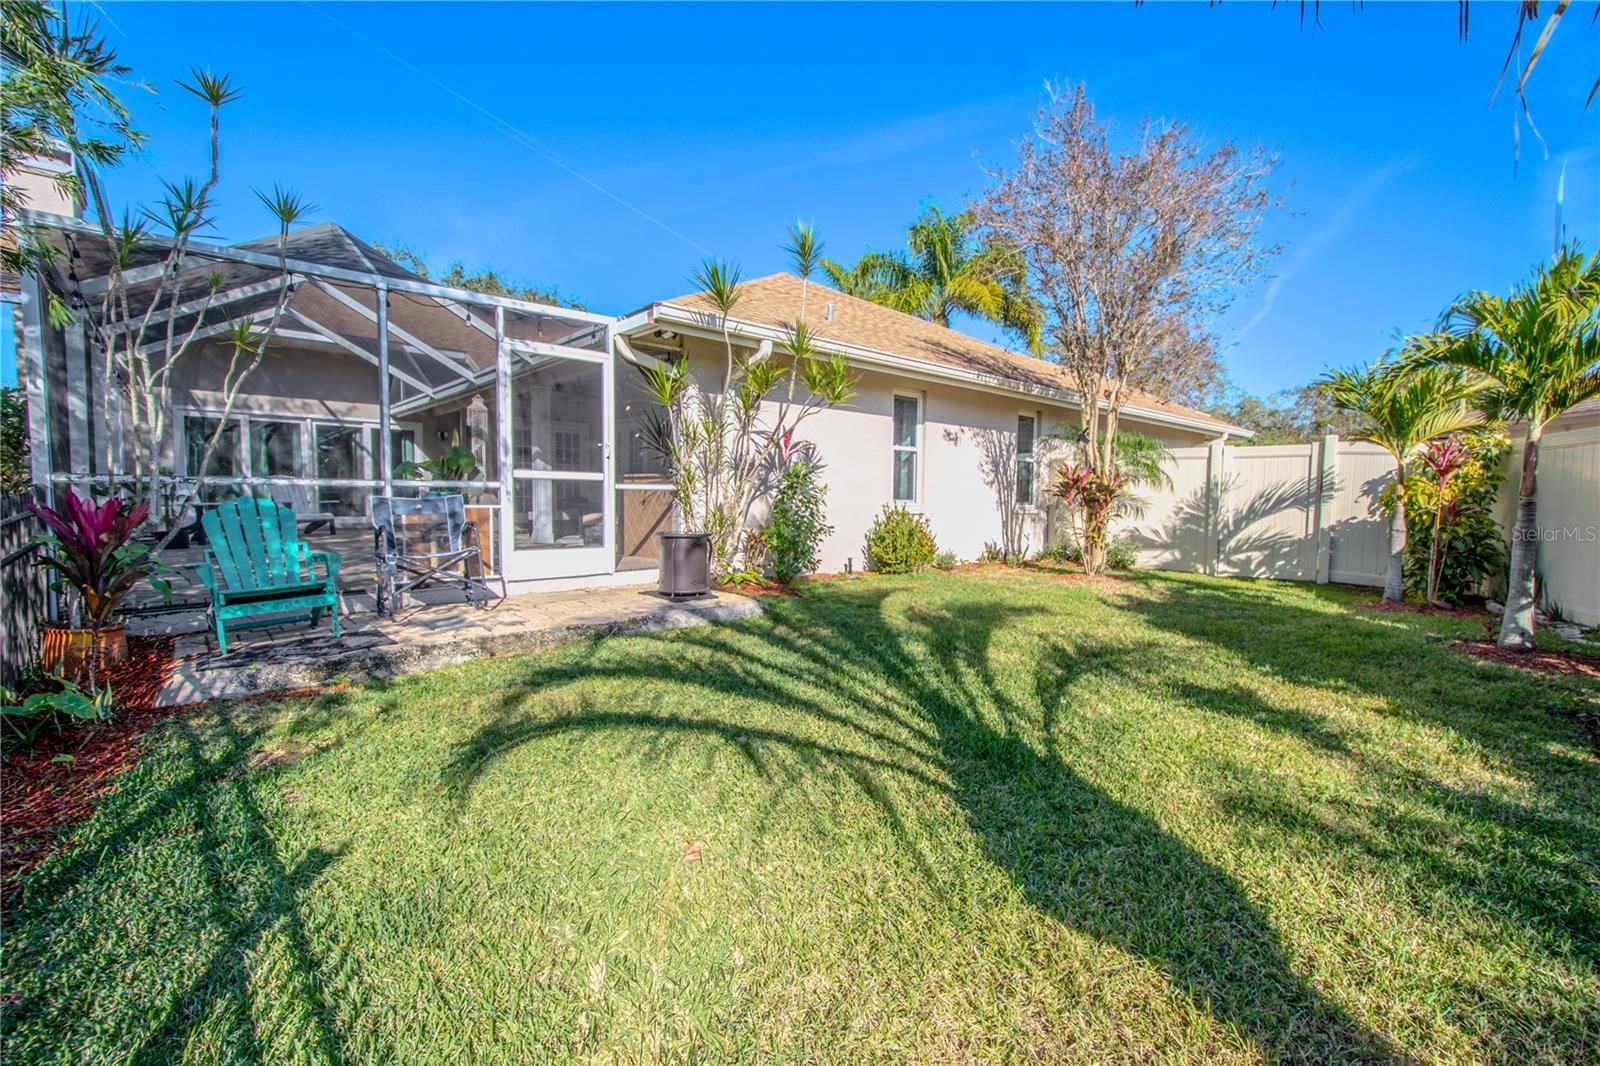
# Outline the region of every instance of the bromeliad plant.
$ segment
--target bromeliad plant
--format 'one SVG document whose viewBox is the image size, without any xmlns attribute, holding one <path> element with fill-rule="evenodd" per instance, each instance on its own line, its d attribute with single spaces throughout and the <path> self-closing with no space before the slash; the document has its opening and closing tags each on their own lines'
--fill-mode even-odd
<svg viewBox="0 0 1600 1066">
<path fill-rule="evenodd" d="M 148 500 L 130 507 L 118 496 L 97 503 L 68 489 L 61 510 L 29 503 L 28 507 L 47 527 L 38 539 L 47 549 L 39 564 L 56 574 L 51 587 L 74 592 L 74 628 L 89 629 L 98 643 L 99 634 L 111 623 L 119 604 L 140 582 L 146 580 L 165 597 L 170 597 L 170 584 L 162 575 L 172 573 L 150 547 L 133 539 L 149 517 Z M 98 654 L 89 655 L 91 691 L 97 691 L 96 671 Z"/>
<path fill-rule="evenodd" d="M 719 375 L 702 382 L 683 353 L 668 362 L 644 361 L 620 345 L 642 375 L 646 390 L 666 413 L 654 444 L 663 457 L 685 530 L 708 534 L 710 577 L 715 584 L 741 563 L 751 569 L 751 560 L 741 560 L 751 539 L 747 536 L 750 509 L 776 468 L 781 447 L 799 425 L 816 412 L 848 403 L 854 393 L 854 380 L 841 354 L 824 352 L 818 334 L 805 323 L 805 291 L 819 263 L 822 246 L 808 223 L 792 226 L 787 250 L 802 281 L 801 311 L 777 347 L 766 339 L 753 350 L 735 344 L 729 322 L 742 294 L 738 267 L 722 261 L 707 260 L 693 278 L 716 309 L 723 351 Z"/>
</svg>

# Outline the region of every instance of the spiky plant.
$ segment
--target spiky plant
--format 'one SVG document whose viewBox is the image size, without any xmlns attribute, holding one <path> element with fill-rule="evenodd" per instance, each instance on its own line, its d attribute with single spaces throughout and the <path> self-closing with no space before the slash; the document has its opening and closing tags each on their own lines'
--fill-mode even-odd
<svg viewBox="0 0 1600 1066">
<path fill-rule="evenodd" d="M 1436 332 L 1417 339 L 1414 347 L 1417 360 L 1471 375 L 1485 383 L 1484 407 L 1500 417 L 1524 422 L 1528 428 L 1522 460 L 1506 602 L 1498 643 L 1503 647 L 1525 649 L 1533 647 L 1537 550 L 1537 472 L 1542 438 L 1550 423 L 1577 404 L 1600 395 L 1600 256 L 1584 254 L 1576 244 L 1564 247 L 1551 264 L 1540 266 L 1506 298 L 1477 290 L 1459 297 L 1445 313 Z"/>
</svg>

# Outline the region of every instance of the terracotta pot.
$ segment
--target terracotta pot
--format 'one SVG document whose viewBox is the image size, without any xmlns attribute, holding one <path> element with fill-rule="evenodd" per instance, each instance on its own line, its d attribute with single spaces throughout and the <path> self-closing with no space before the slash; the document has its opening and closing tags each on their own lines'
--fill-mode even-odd
<svg viewBox="0 0 1600 1066">
<path fill-rule="evenodd" d="M 43 627 L 40 652 L 41 664 L 45 670 L 81 684 L 88 682 L 91 648 L 95 650 L 96 672 L 102 674 L 111 666 L 128 660 L 128 650 L 125 623 L 114 623 L 101 629 L 96 641 L 94 631 L 47 624 Z"/>
</svg>

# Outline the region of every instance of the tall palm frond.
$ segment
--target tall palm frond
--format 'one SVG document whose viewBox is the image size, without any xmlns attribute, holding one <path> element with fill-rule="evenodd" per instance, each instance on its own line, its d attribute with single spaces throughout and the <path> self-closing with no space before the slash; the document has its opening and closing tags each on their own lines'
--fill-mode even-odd
<svg viewBox="0 0 1600 1066">
<path fill-rule="evenodd" d="M 948 327 L 954 313 L 967 313 L 999 325 L 1019 335 L 1034 352 L 1039 348 L 1042 314 L 1036 301 L 1028 294 L 1025 265 L 1015 251 L 1003 245 L 983 240 L 972 212 L 947 214 L 931 203 L 908 229 L 906 251 L 866 253 L 851 267 L 823 259 L 821 265 L 834 285 L 842 291 Z"/>
<path fill-rule="evenodd" d="M 1366 368 L 1329 371 L 1321 381 L 1322 388 L 1335 405 L 1362 418 L 1359 438 L 1381 446 L 1403 464 L 1430 440 L 1484 423 L 1481 398 L 1486 386 L 1458 367 L 1428 365 L 1392 360 L 1382 360 Z"/>
</svg>

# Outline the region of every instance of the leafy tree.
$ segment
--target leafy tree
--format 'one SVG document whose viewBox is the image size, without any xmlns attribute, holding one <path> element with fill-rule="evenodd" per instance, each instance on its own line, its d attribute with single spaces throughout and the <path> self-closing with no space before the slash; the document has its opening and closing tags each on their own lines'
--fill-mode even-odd
<svg viewBox="0 0 1600 1066">
<path fill-rule="evenodd" d="M 1253 434 L 1252 443 L 1260 445 L 1292 444 L 1314 442 L 1332 433 L 1346 439 L 1354 436 L 1360 417 L 1336 406 L 1317 381 L 1299 387 L 1280 390 L 1262 398 L 1231 385 L 1223 388 L 1221 396 L 1206 402 L 1191 404 L 1231 423 L 1250 430 Z"/>
<path fill-rule="evenodd" d="M 1365 369 L 1331 370 L 1320 382 L 1332 403 L 1362 417 L 1355 436 L 1385 448 L 1396 461 L 1394 504 L 1390 522 L 1390 559 L 1383 600 L 1398 603 L 1404 600 L 1404 564 L 1407 541 L 1406 509 L 1408 473 L 1415 457 L 1430 440 L 1482 424 L 1485 419 L 1473 403 L 1482 389 L 1462 371 L 1444 366 L 1415 366 L 1383 358 Z"/>
<path fill-rule="evenodd" d="M 0 494 L 11 494 L 26 491 L 32 484 L 26 398 L 22 389 L 15 387 L 0 388 Z"/>
<path fill-rule="evenodd" d="M 1600 395 L 1600 256 L 1586 255 L 1575 245 L 1564 247 L 1552 263 L 1538 268 L 1506 298 L 1480 291 L 1461 295 L 1447 311 L 1438 331 L 1417 340 L 1416 357 L 1432 365 L 1469 373 L 1488 384 L 1482 401 L 1491 414 L 1524 422 L 1527 428 L 1520 478 L 1506 604 L 1498 641 L 1502 647 L 1528 649 L 1534 644 L 1535 572 L 1539 532 L 1537 522 L 1537 473 L 1542 439 L 1550 423 L 1577 404 Z"/>
<path fill-rule="evenodd" d="M 390 259 L 421 277 L 440 284 L 473 292 L 580 310 L 588 310 L 581 300 L 561 293 L 558 287 L 545 287 L 513 279 L 488 266 L 469 272 L 460 259 L 451 260 L 440 270 L 432 267 L 424 254 L 407 242 L 376 242 L 374 246 Z"/>
<path fill-rule="evenodd" d="M 952 316 L 960 311 L 1010 329 L 1037 353 L 1040 342 L 1040 312 L 1037 304 L 1028 293 L 1025 262 L 1012 246 L 981 234 L 972 211 L 946 215 L 936 204 L 927 203 L 918 219 L 908 228 L 906 252 L 868 252 L 850 267 L 823 258 L 820 264 L 838 290 L 949 327 Z"/>
</svg>

